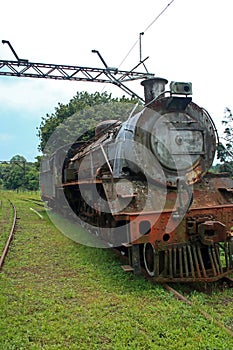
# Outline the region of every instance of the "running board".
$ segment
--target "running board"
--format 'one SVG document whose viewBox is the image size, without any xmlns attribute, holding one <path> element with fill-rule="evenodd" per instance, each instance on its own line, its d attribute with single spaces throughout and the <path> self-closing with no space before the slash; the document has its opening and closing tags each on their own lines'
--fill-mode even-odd
<svg viewBox="0 0 233 350">
<path fill-rule="evenodd" d="M 122 265 L 121 268 L 126 272 L 133 272 L 134 270 L 134 268 L 132 266 L 128 265 Z"/>
</svg>

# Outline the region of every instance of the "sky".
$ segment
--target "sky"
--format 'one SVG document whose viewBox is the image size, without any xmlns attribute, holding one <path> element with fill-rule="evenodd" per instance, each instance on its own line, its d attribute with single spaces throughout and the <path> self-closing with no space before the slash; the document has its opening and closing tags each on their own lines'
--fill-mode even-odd
<svg viewBox="0 0 233 350">
<path fill-rule="evenodd" d="M 97 55 L 92 53 L 92 49 L 98 49 L 110 67 L 119 67 L 124 70 L 131 70 L 139 61 L 139 33 L 144 32 L 142 39 L 142 58 L 149 57 L 146 63 L 148 71 L 169 81 L 184 81 L 193 83 L 193 101 L 210 112 L 221 137 L 223 130 L 221 123 L 225 107 L 233 108 L 233 55 L 232 44 L 233 22 L 233 0 L 174 0 L 162 15 L 154 22 L 156 18 L 172 0 L 126 0 L 111 1 L 107 0 L 69 0 L 63 1 L 41 0 L 37 2 L 26 0 L 13 0 L 1 3 L 0 16 L 0 60 L 14 60 L 14 56 L 7 45 L 2 44 L 1 40 L 9 40 L 19 57 L 34 62 L 63 64 L 102 68 L 103 66 Z M 99 92 L 107 91 L 117 97 L 123 96 L 124 92 L 115 86 L 83 82 L 57 81 L 42 79 L 0 77 L 0 160 L 9 160 L 16 154 L 22 155 L 30 162 L 39 154 L 37 149 L 39 142 L 36 129 L 40 124 L 42 117 L 52 113 L 59 102 L 66 104 L 78 91 Z M 138 81 L 130 83 L 129 87 L 143 97 L 143 88 Z"/>
</svg>

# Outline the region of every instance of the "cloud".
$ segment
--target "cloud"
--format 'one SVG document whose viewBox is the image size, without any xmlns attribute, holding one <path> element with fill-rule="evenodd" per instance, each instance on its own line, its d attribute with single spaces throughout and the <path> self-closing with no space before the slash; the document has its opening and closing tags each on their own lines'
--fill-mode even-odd
<svg viewBox="0 0 233 350">
<path fill-rule="evenodd" d="M 6 133 L 0 133 L 0 142 L 4 142 L 2 143 L 12 141 L 15 137 L 14 135 Z"/>
<path fill-rule="evenodd" d="M 18 80 L 18 78 L 6 78 L 0 80 L 0 87 L 1 91 L 0 100 L 0 108 L 11 109 L 20 112 L 24 111 L 27 115 L 27 117 L 33 117 L 34 112 L 48 112 L 54 105 L 58 101 L 57 92 L 53 90 L 47 82 L 43 81 L 35 81 L 27 79 Z M 10 82 L 6 82 L 6 79 L 12 80 Z"/>
</svg>

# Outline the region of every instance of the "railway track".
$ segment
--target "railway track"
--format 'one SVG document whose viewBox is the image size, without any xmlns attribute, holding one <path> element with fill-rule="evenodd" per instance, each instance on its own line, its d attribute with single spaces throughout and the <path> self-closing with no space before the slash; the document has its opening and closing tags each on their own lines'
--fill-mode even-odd
<svg viewBox="0 0 233 350">
<path fill-rule="evenodd" d="M 4 264 L 5 259 L 9 250 L 10 244 L 13 238 L 14 233 L 16 225 L 17 215 L 17 213 L 15 205 L 9 200 L 9 202 L 13 210 L 13 217 L 12 224 L 9 235 L 8 237 L 5 245 L 0 258 L 0 271 L 1 271 Z"/>
<path fill-rule="evenodd" d="M 221 321 L 212 316 L 207 312 L 201 309 L 201 307 L 195 304 L 182 294 L 168 284 L 167 283 L 163 283 L 162 285 L 164 289 L 173 294 L 175 298 L 185 303 L 191 307 L 193 308 L 193 310 L 197 312 L 203 316 L 209 321 L 224 330 L 228 334 L 232 337 L 233 337 L 233 329 L 230 327 L 226 325 Z M 233 279 L 229 277 L 224 277 L 223 279 L 225 283 L 226 283 L 230 286 L 228 287 L 233 287 Z"/>
<path fill-rule="evenodd" d="M 24 198 L 23 201 L 31 202 L 32 203 L 39 206 L 44 207 L 44 202 L 41 200 L 36 199 L 32 199 Z"/>
<path fill-rule="evenodd" d="M 225 322 L 219 320 L 202 309 L 201 306 L 194 303 L 182 294 L 169 284 L 167 283 L 161 283 L 161 284 L 164 289 L 170 293 L 172 293 L 174 297 L 182 302 L 183 302 L 190 306 L 193 310 L 195 312 L 200 314 L 206 318 L 206 320 L 214 324 L 218 327 L 222 329 L 228 334 L 232 337 L 233 337 L 233 323 L 231 328 L 223 323 Z M 233 288 L 233 278 L 231 278 L 227 276 L 225 276 L 220 280 L 215 283 L 224 283 L 225 285 L 225 289 L 226 287 L 230 288 Z M 158 282 L 153 281 L 153 278 L 149 277 L 146 271 L 143 267 L 141 267 L 141 271 L 146 280 L 147 280 L 153 284 L 157 284 Z M 116 254 L 120 259 L 123 263 L 125 261 L 125 257 L 120 254 L 120 252 L 115 249 L 116 250 L 114 250 Z"/>
</svg>

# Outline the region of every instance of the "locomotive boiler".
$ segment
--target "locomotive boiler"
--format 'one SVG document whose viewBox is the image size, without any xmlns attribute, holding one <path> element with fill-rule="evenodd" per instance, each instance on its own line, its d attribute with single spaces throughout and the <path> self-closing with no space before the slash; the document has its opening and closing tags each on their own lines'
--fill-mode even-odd
<svg viewBox="0 0 233 350">
<path fill-rule="evenodd" d="M 95 136 L 86 142 L 78 141 L 71 146 L 67 153 L 60 149 L 50 157 L 47 168 L 42 162 L 41 182 L 43 198 L 53 203 L 63 195 L 73 212 L 83 222 L 93 228 L 93 232 L 111 247 L 121 247 L 122 252 L 128 257 L 128 263 L 123 269 L 140 273 L 143 267 L 149 276 L 159 282 L 179 282 L 214 281 L 219 279 L 233 271 L 233 180 L 226 174 L 214 174 L 208 172 L 214 160 L 218 138 L 216 128 L 208 112 L 192 101 L 192 83 L 171 82 L 169 92 L 165 89 L 168 80 L 160 78 L 152 78 L 143 81 L 145 96 L 145 105 L 140 112 L 133 114 L 124 122 L 117 120 L 108 120 L 101 123 L 96 127 Z M 62 153 L 62 160 L 61 174 L 57 177 L 56 165 Z M 50 184 L 48 189 L 48 174 L 50 174 Z"/>
</svg>

